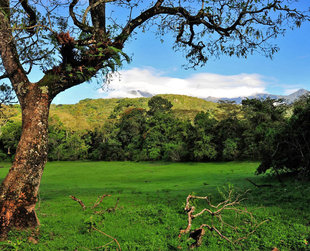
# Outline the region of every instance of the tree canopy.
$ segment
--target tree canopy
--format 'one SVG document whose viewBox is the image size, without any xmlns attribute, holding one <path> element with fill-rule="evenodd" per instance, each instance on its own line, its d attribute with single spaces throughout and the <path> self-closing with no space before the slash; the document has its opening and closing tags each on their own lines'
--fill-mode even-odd
<svg viewBox="0 0 310 251">
<path fill-rule="evenodd" d="M 309 18 L 306 14 L 290 7 L 293 1 L 287 0 L 275 0 L 271 1 L 257 0 L 212 1 L 190 0 L 177 1 L 165 0 L 150 1 L 132 0 L 91 0 L 87 3 L 78 0 L 68 1 L 13 1 L 1 0 L 2 20 L 0 29 L 7 40 L 1 42 L 12 46 L 13 60 L 17 65 L 9 67 L 5 60 L 0 63 L 3 78 L 12 77 L 18 68 L 18 74 L 27 75 L 38 65 L 46 75 L 39 83 L 49 87 L 53 97 L 65 89 L 88 80 L 93 77 L 101 70 L 105 73 L 116 70 L 124 60 L 130 60 L 122 51 L 125 43 L 129 38 L 136 35 L 137 27 L 145 29 L 156 26 L 157 32 L 160 37 L 169 32 L 173 34 L 175 39 L 174 49 L 185 51 L 190 66 L 196 66 L 205 64 L 210 56 L 217 56 L 224 54 L 231 56 L 246 57 L 255 51 L 259 51 L 266 56 L 270 57 L 279 49 L 276 45 L 271 43 L 271 39 L 283 34 L 288 27 L 300 26 L 302 22 Z M 47 84 L 53 78 L 53 86 Z M 2 44 L 2 49 L 8 45 Z"/>
</svg>

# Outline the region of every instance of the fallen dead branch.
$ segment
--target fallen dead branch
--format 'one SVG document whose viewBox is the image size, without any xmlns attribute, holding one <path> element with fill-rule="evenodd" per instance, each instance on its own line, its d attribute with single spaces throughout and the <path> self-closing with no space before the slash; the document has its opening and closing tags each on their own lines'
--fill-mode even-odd
<svg viewBox="0 0 310 251">
<path fill-rule="evenodd" d="M 95 202 L 91 208 L 93 209 L 100 205 L 104 198 L 106 197 L 110 197 L 112 195 L 107 194 L 105 194 L 103 195 L 98 197 L 97 201 Z M 85 211 L 87 207 L 85 205 L 83 202 L 83 201 L 72 195 L 68 196 L 73 200 L 78 202 L 81 206 L 84 211 Z"/>
<path fill-rule="evenodd" d="M 102 202 L 105 197 L 109 197 L 112 195 L 107 194 L 103 194 L 103 195 L 98 197 L 96 201 L 92 206 L 86 207 L 82 200 L 72 195 L 69 196 L 72 200 L 77 201 L 81 206 L 84 212 L 87 208 L 96 209 Z M 90 229 L 94 230 L 106 236 L 111 239 L 113 240 L 99 247 L 95 247 L 94 249 L 102 249 L 107 247 L 113 243 L 114 242 L 116 243 L 118 247 L 116 250 L 121 251 L 121 248 L 119 243 L 116 238 L 113 237 L 98 229 L 93 225 L 95 224 L 91 224 L 89 228 Z M 119 198 L 118 197 L 114 207 L 108 208 L 105 210 L 100 211 L 96 211 L 92 210 L 92 213 L 95 214 L 101 214 L 105 212 L 115 212 L 118 206 L 119 200 Z M 83 247 L 83 249 L 90 250 L 90 249 Z"/>
<path fill-rule="evenodd" d="M 206 232 L 206 229 L 211 232 L 215 232 L 217 235 L 234 245 L 242 240 L 246 239 L 257 230 L 257 228 L 267 221 L 267 220 L 257 223 L 253 216 L 254 215 L 245 208 L 241 209 L 237 207 L 245 199 L 244 196 L 248 191 L 242 194 L 234 195 L 232 188 L 228 193 L 228 195 L 225 200 L 215 205 L 212 204 L 208 196 L 203 197 L 201 196 L 188 195 L 186 199 L 186 205 L 184 209 L 187 213 L 187 228 L 180 230 L 179 238 L 183 234 L 189 233 L 189 237 L 196 241 L 190 245 L 190 248 L 200 247 L 202 243 L 202 239 Z M 245 236 L 239 237 L 234 240 L 228 237 L 222 233 L 224 227 L 232 229 L 236 233 L 240 230 L 240 226 L 236 226 L 228 223 L 223 219 L 223 215 L 225 211 L 234 211 L 236 215 L 243 215 L 247 219 L 247 223 L 250 224 L 252 230 L 248 232 Z M 192 221 L 196 218 L 205 214 L 210 215 L 210 223 L 200 225 L 200 227 L 191 231 L 192 225 Z M 207 204 L 208 207 L 204 208 L 197 213 L 195 213 L 196 209 L 191 203 L 195 200 L 204 200 Z"/>
<path fill-rule="evenodd" d="M 73 200 L 78 202 L 81 206 L 84 211 L 86 208 L 85 204 L 83 203 L 84 202 L 72 195 L 68 196 Z"/>
</svg>

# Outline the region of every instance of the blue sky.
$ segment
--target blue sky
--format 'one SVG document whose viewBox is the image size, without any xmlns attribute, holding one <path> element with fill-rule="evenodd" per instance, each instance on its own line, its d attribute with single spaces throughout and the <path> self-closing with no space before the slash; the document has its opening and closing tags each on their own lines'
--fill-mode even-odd
<svg viewBox="0 0 310 251">
<path fill-rule="evenodd" d="M 104 90 L 100 89 L 100 83 L 86 83 L 68 90 L 60 94 L 54 99 L 54 103 L 61 104 L 77 103 L 80 99 L 91 98 L 128 97 L 140 97 L 134 90 L 139 90 L 153 94 L 166 93 L 172 93 L 204 97 L 209 96 L 223 97 L 228 96 L 240 96 L 263 92 L 275 94 L 289 94 L 301 88 L 310 90 L 310 23 L 304 23 L 299 29 L 289 30 L 284 37 L 278 37 L 276 42 L 281 49 L 272 60 L 259 54 L 251 55 L 246 59 L 223 56 L 218 59 L 212 58 L 208 61 L 207 65 L 201 68 L 186 70 L 181 66 L 187 63 L 181 52 L 173 52 L 171 37 L 167 36 L 162 44 L 152 32 L 140 33 L 126 45 L 125 52 L 132 57 L 132 62 L 123 66 L 119 75 L 114 77 L 108 87 L 103 82 Z M 309 0 L 303 0 L 304 6 L 309 6 Z"/>
</svg>

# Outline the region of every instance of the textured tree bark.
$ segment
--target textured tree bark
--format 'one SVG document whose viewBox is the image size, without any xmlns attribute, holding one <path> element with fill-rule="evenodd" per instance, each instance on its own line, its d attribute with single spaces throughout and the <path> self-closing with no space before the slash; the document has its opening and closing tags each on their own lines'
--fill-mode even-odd
<svg viewBox="0 0 310 251">
<path fill-rule="evenodd" d="M 50 105 L 48 94 L 44 88 L 40 87 L 36 84 L 29 84 L 27 88 L 27 94 L 20 99 L 22 110 L 22 135 L 19 143 L 14 161 L 10 170 L 0 188 L 0 238 L 4 239 L 11 228 L 24 229 L 24 228 L 35 227 L 39 224 L 35 209 L 40 182 L 44 167 L 47 160 L 48 122 L 49 107 Z"/>
</svg>

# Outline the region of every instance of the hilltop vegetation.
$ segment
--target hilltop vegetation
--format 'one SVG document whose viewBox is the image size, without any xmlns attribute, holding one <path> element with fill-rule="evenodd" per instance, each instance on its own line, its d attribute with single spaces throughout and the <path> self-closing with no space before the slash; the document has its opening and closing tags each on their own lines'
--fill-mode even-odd
<svg viewBox="0 0 310 251">
<path fill-rule="evenodd" d="M 73 131 L 94 130 L 94 128 L 102 126 L 113 111 L 114 108 L 121 102 L 125 102 L 133 104 L 133 106 L 148 109 L 148 102 L 150 98 L 131 98 L 119 99 L 113 98 L 115 99 L 89 99 L 81 100 L 79 103 L 70 105 L 59 105 L 51 104 L 50 117 L 61 121 L 68 130 Z M 172 109 L 178 118 L 193 120 L 197 113 L 201 111 L 208 111 L 216 115 L 220 111 L 218 108 L 218 104 L 194 97 L 179 95 L 165 94 L 167 95 L 159 95 L 170 101 L 173 105 Z M 19 106 L 15 105 L 9 109 L 12 114 L 9 119 L 16 120 L 21 120 L 21 112 Z"/>
<path fill-rule="evenodd" d="M 74 105 L 51 105 L 51 116 L 57 116 L 64 125 L 69 129 L 74 131 L 87 130 L 92 130 L 96 127 L 101 126 L 106 121 L 113 110 L 120 102 L 124 102 L 131 103 L 133 106 L 148 109 L 148 102 L 150 98 L 132 98 L 118 99 L 85 99 Z M 216 114 L 217 108 L 217 104 L 197 98 L 181 95 L 159 95 L 170 101 L 173 106 L 173 112 L 180 118 L 193 120 L 197 113 L 201 111 L 209 111 Z"/>
</svg>

